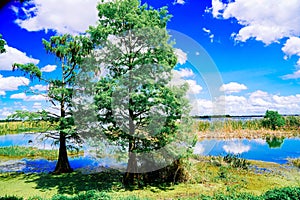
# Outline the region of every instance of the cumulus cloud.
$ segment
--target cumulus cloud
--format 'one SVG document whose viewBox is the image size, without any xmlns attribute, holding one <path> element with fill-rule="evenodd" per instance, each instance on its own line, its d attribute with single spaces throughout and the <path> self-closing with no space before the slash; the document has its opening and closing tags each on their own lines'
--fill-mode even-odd
<svg viewBox="0 0 300 200">
<path fill-rule="evenodd" d="M 189 88 L 187 92 L 187 94 L 199 94 L 202 90 L 203 88 L 198 84 L 197 83 L 195 80 L 186 80 L 187 84 L 188 82 Z"/>
<path fill-rule="evenodd" d="M 243 42 L 251 38 L 255 38 L 256 40 L 264 42 L 265 44 L 269 44 L 273 42 L 276 42 L 281 39 L 287 37 L 300 36 L 300 23 L 299 25 L 300 17 L 300 0 L 287 1 L 275 0 L 271 1 L 267 0 L 242 0 L 230 1 L 227 3 L 223 3 L 219 0 L 212 0 L 212 6 L 211 11 L 213 16 L 216 18 L 228 19 L 233 18 L 237 20 L 242 27 L 236 35 L 236 40 L 243 41 Z"/>
<path fill-rule="evenodd" d="M 284 45 L 282 49 L 282 50 L 286 55 L 290 56 L 295 55 L 300 56 L 300 38 L 296 37 L 292 37 L 288 39 Z"/>
<path fill-rule="evenodd" d="M 176 48 L 175 47 L 175 52 L 174 52 L 177 57 L 178 61 L 178 63 L 182 65 L 186 63 L 187 59 L 187 55 L 183 50 Z"/>
<path fill-rule="evenodd" d="M 90 25 L 95 25 L 98 18 L 97 14 L 98 14 L 96 7 L 99 0 L 83 0 L 79 1 L 63 0 L 53 0 L 49 1 L 41 0 L 32 0 L 23 7 L 17 10 L 15 8 L 13 9 L 19 17 L 15 22 L 19 26 L 29 31 L 43 31 L 51 30 L 55 31 L 60 34 L 68 33 L 75 34 L 82 33 L 86 31 Z"/>
<path fill-rule="evenodd" d="M 6 52 L 7 53 L 0 54 L 0 70 L 12 70 L 12 65 L 15 63 L 24 64 L 31 63 L 38 64 L 40 60 L 32 58 L 26 55 L 26 53 L 22 52 L 19 50 L 15 48 L 7 46 L 5 46 Z"/>
<path fill-rule="evenodd" d="M 242 115 L 250 115 L 257 114 L 262 115 L 268 110 L 276 110 L 282 114 L 300 114 L 300 94 L 284 96 L 276 94 L 270 94 L 260 90 L 256 91 L 243 96 L 230 95 L 222 96 L 214 100 L 200 99 L 195 99 L 190 103 L 193 107 L 192 114 L 195 115 L 206 115 L 219 114 Z M 221 108 L 225 110 L 224 114 Z"/>
<path fill-rule="evenodd" d="M 37 84 L 39 85 L 35 85 L 29 88 L 34 91 L 36 90 L 39 91 L 44 91 L 48 90 L 48 86 L 47 85 L 43 85 Z"/>
<path fill-rule="evenodd" d="M 223 150 L 224 149 L 226 153 L 241 154 L 241 153 L 248 152 L 250 150 L 250 146 L 249 145 L 245 145 L 242 143 L 236 142 L 232 142 L 228 144 L 223 146 Z"/>
<path fill-rule="evenodd" d="M 30 83 L 29 79 L 28 79 L 24 77 L 16 77 L 12 76 L 8 77 L 2 77 L 4 76 L 0 74 L 0 93 L 1 95 L 5 95 L 6 94 L 5 91 L 14 91 L 18 90 L 20 86 L 26 86 Z"/>
<path fill-rule="evenodd" d="M 232 93 L 238 93 L 242 91 L 242 90 L 246 90 L 248 88 L 243 84 L 242 84 L 235 82 L 231 82 L 227 84 L 223 84 L 220 88 L 220 91 L 224 91 L 223 92 L 231 94 Z"/>
<path fill-rule="evenodd" d="M 32 95 L 28 96 L 24 93 L 16 93 L 18 94 L 13 94 L 9 97 L 12 99 L 20 99 L 26 101 L 44 101 L 48 99 L 43 95 Z"/>
<path fill-rule="evenodd" d="M 56 70 L 57 66 L 55 65 L 48 65 L 44 66 L 42 69 L 41 67 L 41 72 L 52 72 Z"/>
<path fill-rule="evenodd" d="M 178 70 L 175 71 L 179 74 L 180 77 L 191 77 L 195 75 L 193 71 L 191 69 L 187 68 L 181 68 Z"/>
<path fill-rule="evenodd" d="M 178 70 L 173 70 L 173 76 L 170 84 L 175 86 L 179 86 L 184 84 L 188 84 L 189 90 L 188 88 L 187 95 L 192 95 L 199 94 L 202 90 L 203 89 L 202 86 L 197 83 L 196 80 L 192 79 L 189 79 L 195 75 L 193 71 L 190 69 L 186 68 L 182 68 Z M 183 79 L 185 78 L 190 78 L 188 79 Z"/>
</svg>

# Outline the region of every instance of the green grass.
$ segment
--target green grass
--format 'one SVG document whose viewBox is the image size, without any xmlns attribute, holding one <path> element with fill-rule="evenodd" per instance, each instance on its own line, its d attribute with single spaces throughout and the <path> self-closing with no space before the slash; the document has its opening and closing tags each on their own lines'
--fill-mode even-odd
<svg viewBox="0 0 300 200">
<path fill-rule="evenodd" d="M 197 199 L 201 198 L 212 199 L 211 196 L 221 199 L 227 196 L 229 200 L 235 197 L 245 197 L 264 195 L 266 191 L 277 188 L 290 187 L 300 187 L 299 174 L 298 170 L 292 170 L 273 163 L 251 162 L 260 168 L 265 168 L 272 169 L 273 172 L 263 173 L 259 173 L 251 169 L 247 170 L 226 165 L 218 166 L 210 162 L 210 158 L 206 157 L 200 157 L 197 159 L 192 160 L 192 167 L 190 173 L 193 174 L 193 179 L 186 183 L 174 184 L 155 184 L 146 186 L 142 189 L 136 190 L 129 190 L 124 188 L 121 182 L 122 178 L 122 173 L 115 171 L 110 171 L 93 174 L 82 174 L 78 172 L 70 174 L 55 175 L 45 174 L 36 174 L 6 173 L 0 174 L 0 196 L 13 195 L 27 199 L 34 196 L 38 196 L 42 198 L 50 198 L 55 195 L 54 200 L 63 199 L 85 199 L 86 195 L 90 195 L 88 199 Z M 277 190 L 278 195 L 282 195 Z M 89 190 L 89 194 L 85 193 Z"/>
<path fill-rule="evenodd" d="M 29 158 L 43 158 L 51 160 L 53 160 L 57 159 L 58 155 L 58 151 L 56 150 L 51 150 L 39 149 L 32 147 L 11 146 L 10 146 L 8 147 L 1 147 L 0 150 L 0 158 L 6 159 L 10 159 Z M 74 156 L 83 155 L 83 151 L 75 152 L 77 151 L 69 151 L 68 154 L 70 156 Z"/>
<path fill-rule="evenodd" d="M 28 132 L 43 132 L 56 129 L 55 128 L 55 124 L 50 124 L 52 123 L 44 121 L 28 122 L 16 121 L 13 121 L 9 122 L 0 122 L 0 135 L 13 134 L 23 133 Z"/>
</svg>

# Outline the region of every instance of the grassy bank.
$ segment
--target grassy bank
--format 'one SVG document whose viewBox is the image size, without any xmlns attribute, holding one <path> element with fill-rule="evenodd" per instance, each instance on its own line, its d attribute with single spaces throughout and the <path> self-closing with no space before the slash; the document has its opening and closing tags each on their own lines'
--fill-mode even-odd
<svg viewBox="0 0 300 200">
<path fill-rule="evenodd" d="M 58 150 L 51 150 L 39 149 L 32 147 L 11 146 L 10 146 L 8 147 L 1 147 L 0 150 L 0 158 L 4 160 L 11 159 L 32 158 L 30 159 L 39 158 L 44 158 L 50 160 L 54 160 L 58 158 Z M 84 152 L 82 151 L 68 151 L 68 155 L 72 157 L 72 156 L 76 156 L 83 155 Z"/>
<path fill-rule="evenodd" d="M 139 190 L 129 190 L 124 188 L 121 182 L 122 174 L 116 171 L 110 171 L 93 174 L 82 174 L 78 172 L 70 174 L 57 175 L 41 174 L 31 174 L 9 173 L 0 174 L 0 196 L 13 195 L 27 199 L 34 196 L 38 196 L 42 198 L 50 198 L 54 195 L 59 195 L 52 199 L 73 199 L 69 197 L 77 196 L 75 199 L 85 199 L 89 197 L 88 199 L 200 199 L 210 199 L 211 196 L 232 196 L 246 195 L 256 197 L 260 195 L 264 196 L 266 191 L 276 188 L 289 187 L 299 187 L 300 183 L 299 170 L 285 167 L 272 163 L 264 163 L 251 161 L 251 165 L 250 169 L 246 170 L 239 167 L 234 167 L 229 164 L 217 164 L 211 161 L 211 158 L 205 157 L 198 157 L 197 159 L 193 159 L 191 172 L 193 179 L 188 183 L 182 183 L 174 185 L 170 184 L 149 185 Z M 77 195 L 80 194 L 80 198 Z"/>
<path fill-rule="evenodd" d="M 0 135 L 13 134 L 23 133 L 28 132 L 43 132 L 51 130 L 54 130 L 54 125 L 49 122 L 44 121 L 28 122 L 16 121 L 13 121 L 9 122 L 0 122 Z"/>
<path fill-rule="evenodd" d="M 245 121 L 241 120 L 236 120 L 228 119 L 213 121 L 212 122 L 206 121 L 195 121 L 195 130 L 198 132 L 199 138 L 247 138 L 251 139 L 260 138 L 265 138 L 270 136 L 283 137 L 294 137 L 299 136 L 300 124 L 300 117 L 289 116 L 284 118 L 285 122 L 285 126 L 273 130 L 269 128 L 264 127 L 263 124 L 264 119 L 246 120 Z"/>
</svg>

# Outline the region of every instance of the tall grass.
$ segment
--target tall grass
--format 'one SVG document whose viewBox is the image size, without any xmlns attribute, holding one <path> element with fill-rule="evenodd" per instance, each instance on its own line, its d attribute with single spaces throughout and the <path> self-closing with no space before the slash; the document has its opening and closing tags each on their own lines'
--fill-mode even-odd
<svg viewBox="0 0 300 200">
<path fill-rule="evenodd" d="M 17 121 L 13 121 L 9 122 L 0 122 L 0 135 L 13 134 L 29 132 L 44 132 L 46 131 L 55 129 L 55 124 L 51 124 L 50 122 L 42 121 L 27 122 Z"/>
<path fill-rule="evenodd" d="M 258 130 L 263 128 L 262 125 L 262 120 L 256 120 L 249 120 L 245 121 L 239 120 L 222 120 L 210 122 L 204 121 L 199 121 L 198 124 L 198 131 L 215 131 L 230 132 L 238 130 Z"/>
<path fill-rule="evenodd" d="M 11 158 L 44 158 L 49 160 L 53 160 L 57 159 L 58 155 L 58 151 L 56 150 L 51 150 L 39 149 L 32 147 L 11 146 L 10 146 L 8 147 L 1 147 L 0 150 L 0 157 Z M 68 151 L 68 155 L 70 156 L 74 156 L 83 155 L 83 151 Z"/>
<path fill-rule="evenodd" d="M 244 120 L 240 120 L 222 119 L 224 120 L 210 121 L 212 122 L 206 121 L 198 121 L 197 123 L 197 127 L 198 131 L 204 132 L 209 131 L 231 132 L 235 131 L 248 130 L 261 130 L 266 129 L 263 125 L 263 120 L 265 119 Z M 300 116 L 286 116 L 288 117 L 284 117 L 285 123 L 285 124 L 281 129 L 281 130 L 290 131 L 300 130 Z"/>
</svg>

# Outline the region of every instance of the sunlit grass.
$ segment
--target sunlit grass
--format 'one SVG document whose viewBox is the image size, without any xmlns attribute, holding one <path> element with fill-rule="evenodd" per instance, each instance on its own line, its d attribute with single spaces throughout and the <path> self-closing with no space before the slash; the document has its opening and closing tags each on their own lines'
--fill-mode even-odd
<svg viewBox="0 0 300 200">
<path fill-rule="evenodd" d="M 10 146 L 8 147 L 1 147 L 0 150 L 0 157 L 2 157 L 6 159 L 11 159 L 16 158 L 14 159 L 25 158 L 44 158 L 50 160 L 54 160 L 58 158 L 58 150 L 52 150 L 40 149 L 32 147 L 11 146 Z M 71 156 L 76 156 L 83 155 L 84 152 L 82 151 L 68 151 L 68 155 Z"/>
<path fill-rule="evenodd" d="M 43 121 L 27 122 L 17 121 L 14 121 L 10 122 L 0 122 L 0 135 L 13 134 L 23 133 L 28 132 L 43 132 L 56 129 L 55 128 L 55 124 L 51 124 L 50 122 Z"/>
<path fill-rule="evenodd" d="M 226 195 L 244 192 L 256 195 L 260 195 L 269 190 L 275 188 L 279 188 L 289 186 L 299 186 L 299 180 L 296 179 L 298 171 L 283 168 L 279 165 L 274 163 L 267 163 L 255 161 L 249 161 L 258 167 L 272 169 L 274 172 L 263 172 L 259 173 L 252 169 L 246 170 L 225 165 L 223 166 L 217 166 L 210 161 L 211 157 L 198 157 L 197 159 L 193 159 L 191 173 L 193 173 L 193 179 L 186 183 L 174 184 L 168 184 L 150 185 L 138 190 L 126 190 L 122 185 L 122 173 L 110 171 L 87 175 L 77 172 L 70 174 L 55 175 L 45 174 L 32 174 L 6 173 L 0 174 L 0 196 L 13 195 L 26 198 L 34 196 L 40 196 L 49 198 L 55 194 L 74 195 L 91 190 L 104 192 L 114 199 L 183 199 L 187 198 L 196 199 L 201 195 L 209 195 L 224 194 Z M 277 170 L 281 170 L 279 174 Z"/>
</svg>

